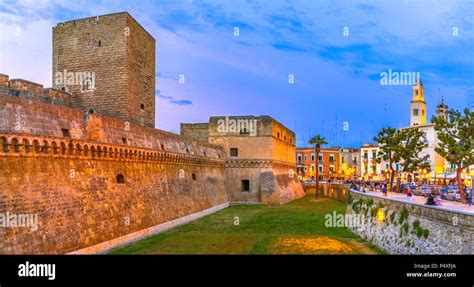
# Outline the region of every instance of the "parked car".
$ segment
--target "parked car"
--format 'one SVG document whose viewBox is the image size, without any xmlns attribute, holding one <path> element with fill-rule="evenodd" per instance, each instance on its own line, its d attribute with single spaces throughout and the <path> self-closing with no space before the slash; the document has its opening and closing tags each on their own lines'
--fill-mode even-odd
<svg viewBox="0 0 474 287">
<path fill-rule="evenodd" d="M 421 186 L 421 187 L 417 189 L 416 194 L 418 195 L 425 196 L 425 197 L 432 193 L 433 191 L 431 187 L 427 185 L 425 185 Z"/>
<path fill-rule="evenodd" d="M 461 200 L 461 196 L 459 190 L 460 189 L 448 189 L 448 191 L 447 192 L 442 194 L 442 198 L 445 199 L 453 201 L 459 201 Z"/>
</svg>

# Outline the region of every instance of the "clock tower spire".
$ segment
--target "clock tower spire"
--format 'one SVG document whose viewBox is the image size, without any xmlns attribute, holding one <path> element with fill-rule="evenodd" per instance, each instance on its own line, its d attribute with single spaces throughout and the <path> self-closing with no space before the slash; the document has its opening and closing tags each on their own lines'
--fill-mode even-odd
<svg viewBox="0 0 474 287">
<path fill-rule="evenodd" d="M 420 78 L 418 78 L 413 86 L 413 96 L 412 100 L 410 104 L 410 126 L 422 125 L 426 124 L 426 103 L 424 100 L 424 88 L 422 82 Z"/>
</svg>

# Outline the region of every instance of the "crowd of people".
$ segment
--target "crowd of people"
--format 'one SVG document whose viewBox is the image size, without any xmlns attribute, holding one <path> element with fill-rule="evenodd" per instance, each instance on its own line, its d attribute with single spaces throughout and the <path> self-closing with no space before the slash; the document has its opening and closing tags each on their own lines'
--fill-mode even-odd
<svg viewBox="0 0 474 287">
<path fill-rule="evenodd" d="M 382 181 L 375 181 L 355 180 L 346 182 L 351 185 L 350 186 L 351 189 L 359 191 L 364 193 L 370 191 L 380 192 L 387 196 L 389 189 L 390 184 L 388 180 Z M 427 195 L 425 205 L 442 205 L 442 200 L 440 192 L 436 192 L 433 187 L 432 192 Z M 413 196 L 411 188 L 407 185 L 402 186 L 398 187 L 396 183 L 394 183 L 393 190 L 391 190 L 395 192 L 404 193 L 409 201 L 411 201 Z M 472 192 L 466 192 L 467 205 L 468 203 L 469 207 L 472 203 Z M 467 190 L 465 185 L 463 190 Z"/>
</svg>

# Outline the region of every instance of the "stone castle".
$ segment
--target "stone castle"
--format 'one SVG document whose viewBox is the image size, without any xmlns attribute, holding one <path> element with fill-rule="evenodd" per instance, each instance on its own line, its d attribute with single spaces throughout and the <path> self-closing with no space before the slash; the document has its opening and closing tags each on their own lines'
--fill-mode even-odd
<svg viewBox="0 0 474 287">
<path fill-rule="evenodd" d="M 97 253 L 156 233 L 222 209 L 233 203 L 245 203 L 282 204 L 303 196 L 303 189 L 293 172 L 296 168 L 295 153 L 295 134 L 271 117 L 211 117 L 208 124 L 182 124 L 181 135 L 155 129 L 155 39 L 128 14 L 124 12 L 59 23 L 53 30 L 53 88 L 44 89 L 42 85 L 0 74 L 0 165 L 0 214 L 21 215 L 37 215 L 37 229 L 22 227 L 0 229 L 0 254 Z M 221 131 L 217 126 L 223 118 L 239 120 L 251 119 L 254 126 Z"/>
</svg>

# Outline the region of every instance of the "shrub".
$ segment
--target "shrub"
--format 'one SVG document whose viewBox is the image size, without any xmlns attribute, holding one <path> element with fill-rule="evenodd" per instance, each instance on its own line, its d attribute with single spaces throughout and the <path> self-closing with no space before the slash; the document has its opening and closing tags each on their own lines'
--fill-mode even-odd
<svg viewBox="0 0 474 287">
<path fill-rule="evenodd" d="M 404 236 L 402 235 L 408 234 L 409 230 L 409 227 L 408 223 L 406 223 L 402 225 L 401 230 L 401 235 Z"/>
<path fill-rule="evenodd" d="M 395 218 L 396 214 L 396 213 L 397 212 L 393 211 L 390 216 L 390 221 L 395 224 L 396 224 Z"/>
<path fill-rule="evenodd" d="M 422 227 L 421 229 L 420 222 L 419 220 L 415 220 L 413 223 L 413 229 L 412 233 L 417 235 L 418 238 L 422 236 L 423 235 L 423 231 L 424 231 Z"/>
<path fill-rule="evenodd" d="M 408 217 L 408 210 L 404 207 L 402 211 L 401 212 L 399 219 L 399 224 L 403 224 L 404 222 Z"/>
<path fill-rule="evenodd" d="M 428 238 L 429 234 L 429 230 L 427 229 L 423 229 L 423 234 L 422 235 L 426 240 Z"/>
<path fill-rule="evenodd" d="M 373 205 L 373 199 L 371 198 L 369 198 L 365 200 L 365 202 L 368 208 L 369 207 Z"/>
</svg>

